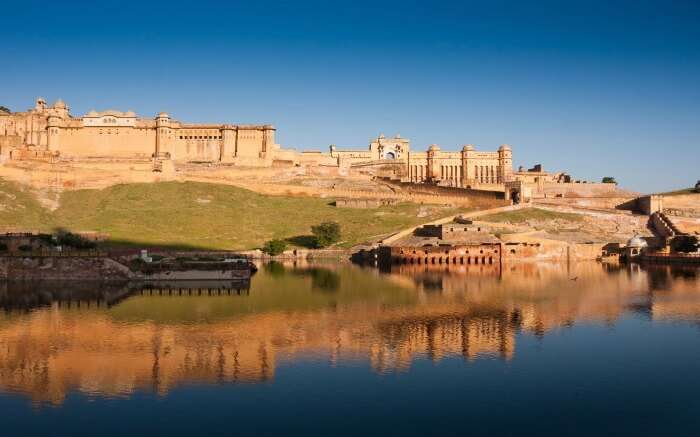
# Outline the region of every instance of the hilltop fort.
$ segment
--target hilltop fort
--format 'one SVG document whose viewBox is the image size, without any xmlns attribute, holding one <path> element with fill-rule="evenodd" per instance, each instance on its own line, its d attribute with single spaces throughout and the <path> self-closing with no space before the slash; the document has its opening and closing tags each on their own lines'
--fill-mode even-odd
<svg viewBox="0 0 700 437">
<path fill-rule="evenodd" d="M 30 178 L 34 184 L 51 184 L 57 189 L 88 187 L 95 181 L 129 182 L 168 179 L 177 170 L 182 175 L 198 171 L 196 165 L 206 164 L 210 179 L 215 172 L 222 180 L 236 178 L 234 169 L 245 169 L 257 176 L 266 175 L 280 182 L 280 173 L 285 169 L 302 168 L 317 178 L 338 177 L 349 179 L 359 176 L 380 176 L 391 182 L 420 186 L 423 191 L 429 187 L 445 187 L 493 193 L 505 200 L 516 202 L 534 197 L 575 197 L 608 196 L 616 191 L 616 184 L 583 183 L 562 172 L 552 173 L 544 171 L 541 165 L 513 170 L 513 149 L 505 144 L 492 151 L 482 151 L 469 144 L 462 146 L 460 151 L 445 151 L 435 144 L 428 146 L 426 151 L 412 151 L 409 139 L 397 135 L 391 139 L 381 135 L 370 142 L 368 147 L 341 149 L 332 144 L 327 152 L 297 150 L 280 146 L 275 139 L 276 128 L 268 124 L 197 124 L 178 121 L 163 111 L 152 118 L 139 117 L 132 111 L 90 111 L 82 116 L 72 116 L 69 107 L 61 99 L 49 106 L 43 98 L 38 98 L 34 107 L 23 112 L 0 111 L 0 159 L 6 163 L 6 167 L 48 174 Z M 11 178 L 18 175 L 7 169 L 3 175 Z M 439 195 L 456 193 L 444 190 L 433 193 Z M 154 178 L 147 177 L 147 172 L 160 173 Z M 60 172 L 60 168 L 70 168 L 69 172 Z"/>
</svg>

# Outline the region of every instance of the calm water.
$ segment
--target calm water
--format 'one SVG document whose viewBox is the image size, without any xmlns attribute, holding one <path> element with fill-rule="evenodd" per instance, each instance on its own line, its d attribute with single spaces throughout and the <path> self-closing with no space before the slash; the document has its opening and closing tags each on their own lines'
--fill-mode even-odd
<svg viewBox="0 0 700 437">
<path fill-rule="evenodd" d="M 426 435 L 698 435 L 700 427 L 700 271 L 664 268 L 607 267 L 600 264 L 519 266 L 503 271 L 440 271 L 404 270 L 387 273 L 351 266 L 282 266 L 278 264 L 262 268 L 248 287 L 199 296 L 175 290 L 171 297 L 88 284 L 27 286 L 4 285 L 0 294 L 0 435 L 210 435 L 223 434 Z"/>
</svg>

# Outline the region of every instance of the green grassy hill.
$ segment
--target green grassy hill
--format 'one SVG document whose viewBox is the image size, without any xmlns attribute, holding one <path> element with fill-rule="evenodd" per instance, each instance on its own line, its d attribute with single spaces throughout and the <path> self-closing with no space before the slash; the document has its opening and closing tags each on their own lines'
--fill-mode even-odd
<svg viewBox="0 0 700 437">
<path fill-rule="evenodd" d="M 373 237 L 451 214 L 454 210 L 433 208 L 431 214 L 422 218 L 417 217 L 420 206 L 409 203 L 375 209 L 343 209 L 332 206 L 332 199 L 266 196 L 233 186 L 191 182 L 169 182 L 119 185 L 101 190 L 82 190 L 65 192 L 61 195 L 59 208 L 54 211 L 46 209 L 27 191 L 15 183 L 0 180 L 0 228 L 12 227 L 43 231 L 65 228 L 71 231 L 96 231 L 110 234 L 113 244 L 148 246 L 171 246 L 214 249 L 247 249 L 259 247 L 267 240 L 273 238 L 289 238 L 309 235 L 311 226 L 327 220 L 334 220 L 341 224 L 343 235 L 340 247 L 348 247 Z"/>
</svg>

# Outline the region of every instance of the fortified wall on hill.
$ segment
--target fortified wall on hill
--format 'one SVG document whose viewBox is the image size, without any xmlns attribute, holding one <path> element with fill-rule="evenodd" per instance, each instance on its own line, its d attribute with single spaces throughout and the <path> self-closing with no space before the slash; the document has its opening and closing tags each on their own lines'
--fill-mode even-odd
<svg viewBox="0 0 700 437">
<path fill-rule="evenodd" d="M 72 116 L 67 105 L 61 99 L 50 106 L 40 97 L 33 108 L 23 112 L 0 112 L 0 160 L 38 160 L 52 162 L 64 161 L 141 159 L 154 161 L 154 171 L 162 171 L 162 161 L 179 163 L 204 162 L 250 167 L 320 166 L 371 171 L 407 183 L 502 192 L 507 200 L 554 193 L 558 196 L 565 196 L 567 192 L 581 191 L 605 193 L 615 190 L 615 184 L 582 184 L 563 173 L 549 173 L 536 166 L 528 170 L 513 171 L 513 153 L 511 147 L 504 144 L 495 151 L 477 151 L 473 145 L 465 145 L 458 151 L 443 151 L 435 144 L 423 152 L 412 151 L 409 140 L 398 135 L 390 139 L 382 135 L 371 141 L 368 148 L 340 149 L 331 144 L 329 152 L 304 152 L 282 148 L 275 140 L 275 128 L 268 124 L 193 124 L 179 121 L 162 112 L 151 118 L 143 118 L 130 111 L 91 111 L 80 117 Z"/>
</svg>

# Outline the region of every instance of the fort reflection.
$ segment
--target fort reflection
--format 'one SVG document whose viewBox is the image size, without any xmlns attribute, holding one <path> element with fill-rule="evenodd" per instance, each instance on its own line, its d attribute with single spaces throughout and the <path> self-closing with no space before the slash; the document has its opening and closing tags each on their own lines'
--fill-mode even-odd
<svg viewBox="0 0 700 437">
<path fill-rule="evenodd" d="M 377 372 L 408 371 L 414 359 L 440 360 L 446 357 L 462 357 L 468 361 L 480 359 L 517 359 L 517 342 L 520 335 L 546 336 L 549 332 L 583 323 L 614 323 L 627 312 L 658 320 L 700 320 L 700 276 L 697 270 L 682 270 L 665 267 L 644 270 L 636 266 L 621 268 L 594 263 L 571 266 L 552 264 L 525 264 L 508 266 L 497 274 L 489 271 L 482 274 L 448 266 L 439 271 L 403 265 L 388 273 L 351 266 L 267 266 L 254 279 L 248 293 L 229 295 L 143 295 L 138 292 L 127 297 L 109 288 L 112 304 L 89 305 L 85 292 L 73 292 L 74 302 L 69 306 L 52 300 L 45 286 L 19 292 L 6 284 L 0 292 L 0 301 L 7 310 L 0 316 L 0 391 L 25 393 L 34 401 L 60 404 L 72 390 L 95 396 L 128 396 L 139 390 L 163 394 L 183 383 L 254 383 L 274 380 L 277 367 L 300 360 L 319 360 L 333 366 L 350 362 L 365 363 Z M 28 311 L 25 306 L 9 305 L 20 298 L 40 306 Z"/>
</svg>

